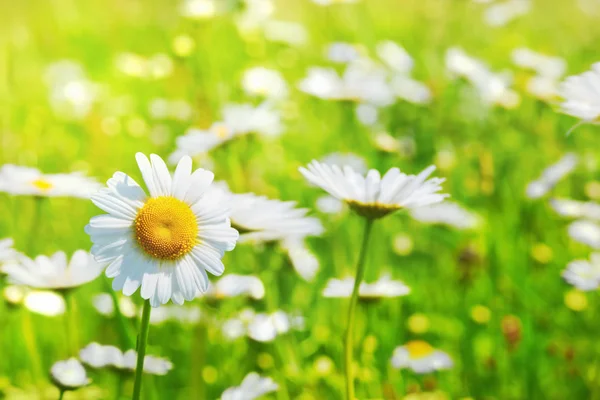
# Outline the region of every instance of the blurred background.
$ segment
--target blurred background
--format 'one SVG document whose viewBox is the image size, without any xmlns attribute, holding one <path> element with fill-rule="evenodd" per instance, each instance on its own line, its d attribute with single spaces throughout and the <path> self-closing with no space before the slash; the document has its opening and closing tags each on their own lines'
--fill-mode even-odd
<svg viewBox="0 0 600 400">
<path fill-rule="evenodd" d="M 83 172 L 103 183 L 116 171 L 124 171 L 141 181 L 133 155 L 139 151 L 175 160 L 183 154 L 193 155 L 195 165 L 208 168 L 235 193 L 250 192 L 300 204 L 323 222 L 325 234 L 307 239 L 303 255 L 316 257 L 319 267 L 312 277 L 299 274 L 303 264 L 277 243 L 245 243 L 225 256 L 226 273 L 258 276 L 264 286 L 264 296 L 206 297 L 169 312 L 151 327 L 148 353 L 169 358 L 174 368 L 165 376 L 147 376 L 145 393 L 148 399 L 215 399 L 253 370 L 272 378 L 280 387 L 266 399 L 343 399 L 342 343 L 348 299 L 323 297 L 327 280 L 352 275 L 362 234 L 361 220 L 341 205 L 322 198 L 324 193 L 306 183 L 296 169 L 314 159 L 352 160 L 360 169 L 397 167 L 412 174 L 433 163 L 445 181 L 444 189 L 466 214 L 426 221 L 401 212 L 376 224 L 365 279 L 371 283 L 386 273 L 412 288 L 408 296 L 369 299 L 359 304 L 356 351 L 357 395 L 360 399 L 440 398 L 519 399 L 593 398 L 600 394 L 600 367 L 597 314 L 600 303 L 596 291 L 583 292 L 566 283 L 560 275 L 570 261 L 585 258 L 600 245 L 600 228 L 570 238 L 568 228 L 573 220 L 554 211 L 549 198 L 595 201 L 600 198 L 598 127 L 587 125 L 566 136 L 576 119 L 557 113 L 557 86 L 566 76 L 583 72 L 598 58 L 600 2 L 593 0 L 565 1 L 373 0 L 272 0 L 113 1 L 34 0 L 0 3 L 0 163 L 36 167 L 45 173 Z M 63 312 L 36 312 L 6 290 L 0 309 L 0 398 L 16 399 L 57 398 L 46 372 L 54 362 L 93 341 L 125 348 L 122 329 L 135 335 L 137 318 L 127 319 L 124 329 L 100 304 L 97 295 L 110 292 L 109 280 L 103 276 L 74 291 L 76 338 L 66 338 Z M 30 256 L 92 247 L 83 227 L 99 211 L 88 199 L 46 198 L 37 214 L 35 197 L 0 193 L 0 238 L 13 237 L 16 249 Z M 453 368 L 424 375 L 392 368 L 390 359 L 395 348 L 418 338 L 451 356 Z M 283 310 L 293 323 L 264 340 L 228 334 L 227 323 L 246 308 L 262 314 Z M 105 371 L 90 371 L 92 386 L 66 395 L 67 399 L 109 399 L 130 394 L 131 383 Z M 576 161 L 564 179 L 539 179 L 545 169 L 569 152 Z M 241 124 L 242 135 L 219 134 L 219 122 Z M 142 299 L 136 294 L 128 306 L 133 317 Z M 541 190 L 526 189 L 537 179 Z M 40 359 L 35 363 L 29 355 L 34 348 Z"/>
</svg>

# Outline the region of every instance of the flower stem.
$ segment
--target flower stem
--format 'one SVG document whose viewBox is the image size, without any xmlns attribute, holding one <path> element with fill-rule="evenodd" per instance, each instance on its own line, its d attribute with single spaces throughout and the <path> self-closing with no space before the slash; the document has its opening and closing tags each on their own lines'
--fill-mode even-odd
<svg viewBox="0 0 600 400">
<path fill-rule="evenodd" d="M 119 300 L 116 293 L 110 286 L 110 284 L 107 284 L 112 301 L 114 310 L 114 314 L 116 317 L 119 330 L 121 338 L 121 344 L 126 348 L 132 348 L 135 346 L 135 342 L 129 328 L 128 323 L 125 318 L 120 308 Z"/>
<path fill-rule="evenodd" d="M 65 391 L 61 389 L 60 392 L 58 399 L 58 400 L 62 400 L 64 397 Z"/>
<path fill-rule="evenodd" d="M 355 319 L 355 312 L 358 300 L 359 288 L 364 276 L 366 254 L 367 252 L 371 230 L 373 223 L 373 219 L 366 219 L 362 244 L 356 269 L 356 274 L 348 312 L 347 325 L 344 346 L 346 385 L 347 400 L 355 400 L 354 389 L 354 380 L 352 367 L 353 361 L 353 334 Z"/>
<path fill-rule="evenodd" d="M 143 370 L 145 354 L 148 337 L 150 316 L 151 308 L 149 300 L 145 300 L 144 304 L 140 329 L 138 337 L 137 350 L 137 358 L 135 374 L 134 390 L 132 399 L 136 400 L 140 399 Z"/>
</svg>

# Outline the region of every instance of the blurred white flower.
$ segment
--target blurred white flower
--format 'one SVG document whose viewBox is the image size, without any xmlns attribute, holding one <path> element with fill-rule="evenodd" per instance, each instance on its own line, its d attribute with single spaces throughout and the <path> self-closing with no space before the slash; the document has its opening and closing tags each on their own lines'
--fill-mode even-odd
<svg viewBox="0 0 600 400">
<path fill-rule="evenodd" d="M 314 3 L 323 6 L 327 6 L 335 4 L 350 3 L 354 3 L 360 1 L 358 0 L 312 0 Z"/>
<path fill-rule="evenodd" d="M 225 252 L 233 250 L 239 235 L 235 229 L 231 228 L 227 210 L 219 205 L 209 203 L 203 198 L 214 178 L 214 173 L 203 169 L 192 170 L 192 160 L 188 157 L 181 158 L 173 175 L 158 155 L 151 154 L 149 159 L 143 153 L 136 153 L 136 161 L 150 195 L 128 175 L 118 170 L 107 182 L 107 187 L 102 189 L 91 197 L 93 203 L 108 214 L 93 216 L 85 229 L 94 244 L 91 251 L 97 261 L 108 266 L 105 273 L 112 281 L 113 290 L 122 291 L 124 295 L 131 296 L 140 288 L 140 296 L 156 308 L 170 301 L 180 305 L 195 298 L 198 293 L 208 290 L 208 272 L 219 277 L 223 272 L 224 266 L 221 260 Z"/>
<path fill-rule="evenodd" d="M 5 164 L 0 169 L 0 191 L 16 195 L 26 195 L 44 197 L 70 197 L 89 198 L 91 194 L 100 188 L 100 184 L 93 178 L 87 177 L 82 174 L 77 172 L 60 174 L 45 174 L 35 168 Z"/>
<path fill-rule="evenodd" d="M 414 60 L 403 47 L 392 41 L 388 40 L 377 43 L 376 52 L 379 58 L 391 69 L 403 75 L 408 75 L 412 70 L 414 66 Z"/>
<path fill-rule="evenodd" d="M 28 293 L 28 289 L 22 286 L 16 285 L 9 285 L 5 286 L 2 292 L 4 300 L 9 304 L 14 306 L 22 304 L 27 293 Z"/>
<path fill-rule="evenodd" d="M 377 149 L 382 151 L 392 153 L 399 152 L 401 149 L 401 144 L 399 140 L 391 135 L 387 132 L 379 132 L 374 135 L 373 140 L 374 138 L 374 144 Z"/>
<path fill-rule="evenodd" d="M 199 308 L 195 307 L 184 307 L 178 306 L 166 305 L 153 310 L 150 316 L 150 323 L 154 325 L 158 325 L 168 321 L 173 321 L 183 325 L 192 325 L 197 323 L 201 318 L 201 312 Z"/>
<path fill-rule="evenodd" d="M 83 250 L 77 250 L 73 255 L 69 262 L 65 253 L 61 251 L 57 252 L 49 257 L 43 255 L 37 256 L 34 260 L 24 255 L 19 256 L 16 261 L 4 265 L 2 272 L 7 273 L 10 283 L 25 285 L 31 288 L 61 290 L 77 287 L 96 279 L 102 272 L 104 267 L 96 262 L 92 256 L 87 252 Z"/>
<path fill-rule="evenodd" d="M 94 307 L 100 314 L 105 316 L 110 317 L 114 315 L 114 305 L 113 300 L 110 294 L 106 293 L 102 293 L 97 295 L 92 298 L 92 302 Z M 132 302 L 131 298 L 126 296 L 121 296 L 118 298 L 120 313 L 127 318 L 132 318 L 137 316 L 137 309 L 136 305 Z"/>
<path fill-rule="evenodd" d="M 260 377 L 256 372 L 250 372 L 243 380 L 240 386 L 231 387 L 224 391 L 221 396 L 221 400 L 254 400 L 264 395 L 278 390 L 278 386 L 270 377 Z"/>
<path fill-rule="evenodd" d="M 252 339 L 259 342 L 271 342 L 279 335 L 287 333 L 292 329 L 300 330 L 304 328 L 304 319 L 300 316 L 291 315 L 279 310 L 269 314 L 265 313 L 256 313 L 251 309 L 244 309 L 239 315 L 224 322 L 221 328 L 226 338 L 235 339 L 243 336 L 247 336 Z"/>
<path fill-rule="evenodd" d="M 597 290 L 600 286 L 600 253 L 592 253 L 589 260 L 576 260 L 569 263 L 564 271 L 563 270 L 562 276 L 568 283 L 580 290 L 587 291 Z"/>
<path fill-rule="evenodd" d="M 245 70 L 243 75 L 242 82 L 242 87 L 247 94 L 255 96 L 261 96 L 272 99 L 282 99 L 286 97 L 288 93 L 287 83 L 279 71 L 262 67 L 256 67 Z"/>
<path fill-rule="evenodd" d="M 304 25 L 296 22 L 272 20 L 268 20 L 264 25 L 264 35 L 266 40 L 273 42 L 284 43 L 291 46 L 301 46 L 307 43 L 309 39 L 309 35 L 307 30 Z"/>
<path fill-rule="evenodd" d="M 67 360 L 54 363 L 51 368 L 50 373 L 53 382 L 61 391 L 70 390 L 75 390 L 87 385 L 92 381 L 87 376 L 85 369 L 78 360 L 72 358 Z"/>
<path fill-rule="evenodd" d="M 46 69 L 45 76 L 45 80 L 49 90 L 49 101 L 54 113 L 61 118 L 72 119 L 82 119 L 88 115 L 99 94 L 99 88 L 97 84 L 89 81 L 83 68 L 80 64 L 74 61 L 67 60 L 63 60 L 50 64 Z"/>
<path fill-rule="evenodd" d="M 173 60 L 166 54 L 160 52 L 149 57 L 145 57 L 131 52 L 126 52 L 118 55 L 115 59 L 115 65 L 118 70 L 125 75 L 138 78 L 151 80 L 162 79 L 168 76 L 173 72 L 174 67 Z"/>
<path fill-rule="evenodd" d="M 398 98 L 414 104 L 427 104 L 431 102 L 432 98 L 432 94 L 429 88 L 424 84 L 409 77 L 397 75 L 392 78 L 390 84 L 393 91 Z"/>
<path fill-rule="evenodd" d="M 481 223 L 480 218 L 476 215 L 465 209 L 455 202 L 445 201 L 444 202 L 428 206 L 413 209 L 409 212 L 413 218 L 423 223 L 438 224 L 447 225 L 459 229 L 474 229 Z"/>
<path fill-rule="evenodd" d="M 366 126 L 372 126 L 376 125 L 379 121 L 379 111 L 377 107 L 370 104 L 358 104 L 355 109 L 356 116 L 359 122 Z"/>
<path fill-rule="evenodd" d="M 536 52 L 527 48 L 516 48 L 512 53 L 512 60 L 514 64 L 524 69 L 528 69 L 534 71 L 537 75 L 545 77 L 558 79 L 564 75 L 567 67 L 566 61 L 562 57 L 550 56 Z"/>
<path fill-rule="evenodd" d="M 293 267 L 296 272 L 306 281 L 312 281 L 319 269 L 319 259 L 307 248 L 304 238 L 292 237 L 288 237 L 282 241 L 281 246 L 287 253 Z"/>
<path fill-rule="evenodd" d="M 53 317 L 61 315 L 65 313 L 66 307 L 65 300 L 62 296 L 50 291 L 28 291 L 25 295 L 23 302 L 25 308 L 32 312 L 49 317 Z"/>
<path fill-rule="evenodd" d="M 567 77 L 562 83 L 559 88 L 559 94 L 564 100 L 560 106 L 562 112 L 580 119 L 586 122 L 596 122 L 600 116 L 600 63 L 596 63 L 592 65 L 592 69 L 581 74 Z"/>
<path fill-rule="evenodd" d="M 600 221 L 600 204 L 593 202 L 585 202 L 566 199 L 551 199 L 550 202 L 551 207 L 560 215 L 566 217 L 591 219 Z"/>
<path fill-rule="evenodd" d="M 344 98 L 359 100 L 379 107 L 389 106 L 395 102 L 395 95 L 389 83 L 389 71 L 380 64 L 373 61 L 367 58 L 361 58 L 348 64 L 342 78 L 344 83 Z"/>
<path fill-rule="evenodd" d="M 530 0 L 508 0 L 501 3 L 493 4 L 486 9 L 484 15 L 484 21 L 489 25 L 495 27 L 503 26 L 515 19 L 530 12 L 531 4 Z"/>
<path fill-rule="evenodd" d="M 124 353 L 119 349 L 113 346 L 107 345 L 103 345 L 93 342 L 80 351 L 79 356 L 83 363 L 95 369 L 110 368 L 134 372 L 136 368 L 136 362 L 137 354 L 135 350 L 129 350 Z M 173 364 L 167 359 L 146 355 L 144 358 L 144 373 L 155 375 L 165 375 L 173 368 Z"/>
<path fill-rule="evenodd" d="M 216 8 L 215 4 L 213 0 L 184 0 L 180 6 L 180 13 L 183 17 L 191 19 L 205 19 L 213 17 L 216 13 Z"/>
<path fill-rule="evenodd" d="M 253 106 L 250 104 L 230 104 L 225 106 L 222 111 L 223 119 L 223 123 L 227 126 L 231 128 L 235 135 L 240 135 L 250 133 L 271 137 L 280 135 L 284 129 L 281 119 L 281 113 L 268 102 L 265 102 L 257 106 Z"/>
<path fill-rule="evenodd" d="M 243 0 L 243 5 L 241 14 L 238 15 L 236 22 L 239 30 L 243 33 L 255 31 L 262 29 L 266 23 L 270 20 L 275 10 L 275 6 L 272 0 Z"/>
<path fill-rule="evenodd" d="M 3 262 L 15 260 L 18 256 L 19 253 L 13 248 L 14 243 L 13 239 L 10 238 L 0 239 L 0 264 L 4 263 Z"/>
<path fill-rule="evenodd" d="M 148 110 L 151 117 L 157 120 L 171 119 L 179 121 L 187 121 L 192 118 L 193 109 L 190 103 L 182 99 L 177 99 L 171 100 L 163 98 L 155 98 L 149 103 Z"/>
<path fill-rule="evenodd" d="M 265 294 L 265 289 L 263 283 L 258 277 L 251 275 L 228 274 L 226 275 L 210 286 L 206 294 L 206 297 L 219 299 L 228 298 L 239 296 L 246 296 L 253 299 L 258 300 L 262 299 Z"/>
<path fill-rule="evenodd" d="M 537 199 L 542 197 L 548 193 L 557 183 L 573 171 L 577 165 L 579 161 L 577 157 L 574 153 L 567 153 L 557 162 L 551 165 L 545 169 L 537 180 L 531 182 L 527 185 L 526 192 L 527 197 L 531 199 Z"/>
<path fill-rule="evenodd" d="M 356 45 L 350 43 L 342 42 L 333 42 L 328 45 L 326 49 L 326 56 L 328 60 L 333 62 L 340 63 L 349 63 L 358 59 L 360 55 Z"/>
<path fill-rule="evenodd" d="M 526 89 L 528 93 L 537 98 L 541 100 L 548 101 L 554 100 L 558 96 L 559 86 L 559 82 L 555 79 L 542 76 L 532 76 L 527 82 Z"/>
<path fill-rule="evenodd" d="M 341 212 L 344 208 L 344 203 L 340 200 L 332 196 L 328 195 L 323 195 L 318 198 L 315 205 L 317 209 L 321 212 L 325 214 L 337 214 Z"/>
<path fill-rule="evenodd" d="M 359 298 L 365 299 L 391 298 L 404 296 L 410 293 L 410 288 L 401 281 L 393 280 L 390 275 L 385 274 L 376 281 L 371 283 L 361 282 L 359 289 Z M 347 298 L 351 296 L 354 284 L 354 278 L 348 277 L 343 279 L 330 279 L 323 291 L 323 296 L 330 298 Z"/>
<path fill-rule="evenodd" d="M 400 209 L 406 208 L 410 209 L 440 202 L 449 195 L 437 193 L 442 189 L 440 185 L 444 182 L 444 178 L 435 178 L 427 179 L 431 173 L 435 170 L 435 166 L 428 167 L 418 175 L 406 175 L 397 168 L 392 168 L 382 177 L 377 170 L 369 170 L 366 176 L 358 173 L 350 166 L 327 165 L 314 160 L 305 168 L 301 166 L 300 171 L 309 182 L 320 187 L 333 196 L 348 203 L 351 208 L 359 214 L 370 219 L 381 218 Z"/>
<path fill-rule="evenodd" d="M 306 77 L 301 80 L 298 84 L 298 89 L 308 94 L 326 100 L 336 100 L 351 99 L 345 94 L 344 82 L 338 74 L 333 68 L 316 67 L 312 67 L 308 69 Z"/>
<path fill-rule="evenodd" d="M 571 223 L 568 227 L 568 233 L 570 237 L 574 240 L 578 242 L 589 246 L 595 249 L 600 249 L 600 226 L 593 222 L 585 220 L 579 220 Z"/>
<path fill-rule="evenodd" d="M 421 340 L 414 340 L 408 342 L 404 345 L 396 348 L 393 353 L 391 363 L 393 367 L 399 369 L 408 368 L 419 374 L 423 374 L 439 370 L 448 369 L 453 367 L 453 362 L 449 355 L 441 350 L 437 350 L 428 343 Z"/>
<path fill-rule="evenodd" d="M 347 152 L 346 153 L 340 152 L 334 152 L 322 157 L 320 161 L 324 164 L 331 165 L 329 166 L 338 165 L 349 166 L 353 168 L 353 170 L 361 174 L 367 173 L 368 167 L 365 158 L 353 153 Z"/>
</svg>

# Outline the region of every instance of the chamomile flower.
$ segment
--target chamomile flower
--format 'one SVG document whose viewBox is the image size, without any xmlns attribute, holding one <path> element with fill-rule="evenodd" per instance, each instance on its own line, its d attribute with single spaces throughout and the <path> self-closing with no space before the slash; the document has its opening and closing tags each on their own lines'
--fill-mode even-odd
<svg viewBox="0 0 600 400">
<path fill-rule="evenodd" d="M 320 264 L 318 258 L 310 251 L 305 242 L 304 238 L 296 237 L 288 237 L 281 242 L 282 249 L 287 252 L 289 258 L 293 268 L 301 278 L 307 281 L 312 281 L 319 269 Z"/>
<path fill-rule="evenodd" d="M 280 99 L 285 98 L 288 92 L 287 83 L 279 71 L 265 68 L 263 67 L 255 67 L 245 71 L 242 80 L 242 87 L 247 94 L 254 96 L 261 96 L 273 99 Z"/>
<path fill-rule="evenodd" d="M 250 372 L 243 380 L 240 386 L 231 387 L 224 391 L 221 396 L 221 400 L 253 400 L 267 394 L 278 390 L 278 385 L 270 377 L 261 377 L 255 372 Z"/>
<path fill-rule="evenodd" d="M 50 291 L 44 291 L 34 290 L 26 293 L 23 302 L 25 308 L 34 313 L 48 317 L 55 317 L 64 314 L 66 310 L 66 304 L 63 296 Z"/>
<path fill-rule="evenodd" d="M 351 208 L 359 214 L 370 219 L 380 218 L 401 209 L 410 209 L 437 203 L 443 201 L 448 195 L 439 193 L 444 178 L 435 178 L 427 179 L 431 173 L 435 170 L 435 166 L 428 167 L 418 175 L 406 175 L 397 168 L 392 168 L 382 178 L 378 170 L 371 170 L 364 176 L 354 171 L 352 167 L 346 166 L 342 167 L 323 164 L 314 160 L 305 168 L 301 167 L 300 171 L 308 181 L 320 187 L 333 196 L 348 203 Z"/>
<path fill-rule="evenodd" d="M 600 285 L 600 253 L 592 253 L 589 260 L 576 260 L 569 263 L 564 271 L 563 270 L 562 276 L 568 283 L 580 290 L 587 291 L 596 290 Z"/>
<path fill-rule="evenodd" d="M 168 321 L 173 321 L 179 323 L 179 324 L 190 325 L 196 324 L 202 318 L 201 310 L 197 307 L 183 307 L 168 305 L 157 308 L 151 315 L 150 318 L 150 323 L 154 325 L 158 325 Z"/>
<path fill-rule="evenodd" d="M 414 209 L 410 212 L 412 218 L 423 223 L 436 224 L 441 224 L 460 229 L 474 229 L 480 224 L 480 220 L 478 216 L 463 208 L 459 204 L 452 202 L 446 201 L 444 202 Z"/>
<path fill-rule="evenodd" d="M 239 315 L 223 322 L 221 329 L 226 338 L 232 340 L 244 336 L 246 336 L 258 342 L 271 342 L 278 336 L 286 333 L 293 329 L 300 330 L 304 328 L 304 321 L 303 317 L 288 314 L 281 310 L 278 310 L 272 313 L 256 313 L 251 309 L 248 308 L 239 313 Z"/>
<path fill-rule="evenodd" d="M 143 299 L 149 299 L 152 306 L 157 307 L 171 300 L 177 304 L 193 300 L 198 293 L 208 290 L 207 271 L 215 275 L 222 275 L 224 268 L 221 259 L 225 252 L 234 249 L 239 233 L 230 226 L 227 210 L 205 200 L 204 195 L 214 178 L 214 173 L 200 168 L 192 173 L 192 160 L 188 157 L 182 157 L 172 177 L 163 159 L 156 155 L 151 155 L 150 159 L 138 152 L 136 158 L 143 178 L 148 188 L 149 195 L 130 177 L 122 172 L 116 172 L 107 183 L 107 187 L 91 197 L 94 204 L 109 213 L 91 218 L 85 229 L 93 241 L 92 253 L 99 263 L 108 264 L 106 275 L 113 279 L 113 290 L 122 290 L 124 295 L 131 296 L 141 287 L 140 294 Z"/>
<path fill-rule="evenodd" d="M 559 161 L 551 165 L 544 170 L 539 178 L 531 182 L 527 185 L 526 192 L 527 197 L 531 199 L 536 199 L 542 197 L 546 194 L 561 180 L 575 169 L 579 161 L 577 157 L 574 153 L 568 153 L 559 160 Z"/>
<path fill-rule="evenodd" d="M 81 363 L 74 358 L 63 361 L 59 361 L 53 364 L 50 371 L 50 375 L 55 385 L 62 391 L 75 390 L 87 385 L 92 381 L 87 376 L 85 369 Z"/>
<path fill-rule="evenodd" d="M 10 238 L 0 239 L 0 263 L 13 260 L 17 257 L 18 253 L 13 247 L 14 243 L 13 239 Z"/>
<path fill-rule="evenodd" d="M 503 2 L 491 5 L 486 10 L 484 14 L 484 20 L 489 26 L 496 27 L 504 26 L 513 20 L 529 12 L 531 8 L 531 0 L 508 0 Z"/>
<path fill-rule="evenodd" d="M 356 60 L 360 57 L 360 53 L 357 45 L 351 43 L 343 42 L 333 42 L 328 45 L 325 52 L 327 60 L 337 63 L 348 63 Z"/>
<path fill-rule="evenodd" d="M 250 275 L 229 274 L 218 280 L 215 284 L 212 284 L 206 294 L 207 297 L 219 299 L 240 296 L 246 296 L 253 299 L 258 300 L 263 298 L 265 294 L 265 288 L 263 283 L 258 277 Z"/>
<path fill-rule="evenodd" d="M 550 202 L 551 207 L 560 215 L 565 217 L 590 219 L 600 221 L 600 204 L 591 201 L 585 202 L 567 199 L 551 199 Z"/>
<path fill-rule="evenodd" d="M 600 116 L 600 63 L 594 63 L 591 70 L 578 75 L 567 77 L 559 88 L 559 94 L 564 100 L 560 106 L 562 112 L 577 118 L 585 122 L 596 122 Z"/>
<path fill-rule="evenodd" d="M 95 179 L 87 177 L 80 173 L 50 174 L 45 174 L 35 168 L 6 164 L 0 168 L 0 191 L 15 195 L 25 195 L 43 197 L 70 197 L 89 198 L 91 194 L 100 188 L 100 184 Z"/>
<path fill-rule="evenodd" d="M 401 281 L 393 280 L 390 275 L 385 274 L 376 281 L 372 283 L 361 282 L 359 289 L 359 298 L 366 300 L 370 299 L 387 298 L 399 297 L 404 296 L 410 293 L 410 288 Z M 331 298 L 347 298 L 351 296 L 352 291 L 354 284 L 354 279 L 351 277 L 343 279 L 330 279 L 323 291 L 323 296 Z"/>
<path fill-rule="evenodd" d="M 589 246 L 595 249 L 600 249 L 600 226 L 592 221 L 584 220 L 579 220 L 572 223 L 568 226 L 568 233 L 570 237 L 574 240 L 578 242 Z"/>
<path fill-rule="evenodd" d="M 121 350 L 114 346 L 108 345 L 103 345 L 93 342 L 80 351 L 79 356 L 83 363 L 94 369 L 111 368 L 128 372 L 135 372 L 137 353 L 133 350 L 129 350 L 123 353 Z M 165 375 L 173 368 L 173 364 L 168 360 L 163 358 L 147 355 L 144 359 L 144 372 L 148 374 L 157 375 Z"/>
<path fill-rule="evenodd" d="M 38 256 L 33 260 L 23 255 L 19 256 L 17 261 L 6 264 L 1 270 L 8 275 L 10 283 L 25 285 L 31 288 L 40 289 L 65 290 L 77 287 L 96 279 L 102 272 L 103 266 L 96 262 L 92 256 L 87 252 L 83 250 L 77 250 L 68 261 L 66 254 L 61 251 L 57 252 L 50 257 L 42 255 Z"/>
<path fill-rule="evenodd" d="M 443 351 L 437 350 L 428 343 L 421 340 L 410 341 L 402 346 L 398 347 L 394 350 L 391 362 L 392 366 L 397 369 L 408 368 L 419 374 L 423 374 L 439 370 L 452 368 L 453 362 L 449 355 Z"/>
</svg>

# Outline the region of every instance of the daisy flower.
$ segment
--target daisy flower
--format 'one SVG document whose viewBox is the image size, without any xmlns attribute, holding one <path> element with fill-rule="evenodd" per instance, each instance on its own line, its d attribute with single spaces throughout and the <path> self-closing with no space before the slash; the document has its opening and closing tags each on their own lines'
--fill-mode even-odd
<svg viewBox="0 0 600 400">
<path fill-rule="evenodd" d="M 70 197 L 89 198 L 91 194 L 100 188 L 100 184 L 95 179 L 87 177 L 78 172 L 61 174 L 45 174 L 35 168 L 6 164 L 0 168 L 0 191 L 15 195 L 26 195 L 42 197 Z"/>
<path fill-rule="evenodd" d="M 586 220 L 578 220 L 568 225 L 568 234 L 573 240 L 591 247 L 595 249 L 600 249 L 600 226 L 593 222 Z"/>
<path fill-rule="evenodd" d="M 437 350 L 428 343 L 421 340 L 408 341 L 404 346 L 397 347 L 394 351 L 391 361 L 392 366 L 397 369 L 408 368 L 419 374 L 423 374 L 439 370 L 452 368 L 453 362 L 449 355 L 443 351 Z"/>
<path fill-rule="evenodd" d="M 535 199 L 540 198 L 547 194 L 557 183 L 573 171 L 579 162 L 578 157 L 573 153 L 567 153 L 557 162 L 551 165 L 544 170 L 539 178 L 529 183 L 526 189 L 526 196 L 531 199 Z"/>
<path fill-rule="evenodd" d="M 592 253 L 589 260 L 576 260 L 569 263 L 564 271 L 563 270 L 562 276 L 568 283 L 580 290 L 587 291 L 596 290 L 600 285 L 600 253 Z"/>
<path fill-rule="evenodd" d="M 436 224 L 441 224 L 460 229 L 475 229 L 480 223 L 480 219 L 478 216 L 463 208 L 459 204 L 452 202 L 446 201 L 444 202 L 414 209 L 410 213 L 412 218 L 423 223 Z"/>
<path fill-rule="evenodd" d="M 256 67 L 247 70 L 244 72 L 242 80 L 242 89 L 248 94 L 254 96 L 261 96 L 273 99 L 281 99 L 286 97 L 288 92 L 287 83 L 279 71 L 265 68 L 263 67 Z"/>
<path fill-rule="evenodd" d="M 206 294 L 206 297 L 218 299 L 229 298 L 239 296 L 246 296 L 255 300 L 259 300 L 263 298 L 265 294 L 265 290 L 264 285 L 258 277 L 250 275 L 229 274 L 218 280 L 215 284 L 212 284 Z"/>
<path fill-rule="evenodd" d="M 287 254 L 294 270 L 296 271 L 301 278 L 307 281 L 312 281 L 316 275 L 320 266 L 318 258 L 310 251 L 305 242 L 304 238 L 294 237 L 285 238 L 281 243 L 281 247 Z"/>
<path fill-rule="evenodd" d="M 34 313 L 48 317 L 54 317 L 65 314 L 66 309 L 66 304 L 63 296 L 62 296 L 50 291 L 40 291 L 34 290 L 26 293 L 23 302 L 25 308 Z"/>
<path fill-rule="evenodd" d="M 172 177 L 164 161 L 157 155 L 151 155 L 149 160 L 144 154 L 136 153 L 136 159 L 148 190 L 148 194 L 130 177 L 122 172 L 116 172 L 107 183 L 108 187 L 93 195 L 92 202 L 108 214 L 93 217 L 85 229 L 94 244 L 91 252 L 99 263 L 108 264 L 106 275 L 113 279 L 113 290 L 122 290 L 124 295 L 131 296 L 141 287 L 140 294 L 143 299 L 148 299 L 154 308 L 171 300 L 177 304 L 193 300 L 198 293 L 208 290 L 208 277 L 206 271 L 218 276 L 223 273 L 224 267 L 221 259 L 225 252 L 234 249 L 239 233 L 230 226 L 227 209 L 206 201 L 204 194 L 212 182 L 215 174 L 207 170 L 199 169 L 192 173 L 192 160 L 188 157 L 182 157 Z"/>
<path fill-rule="evenodd" d="M 410 288 L 401 281 L 392 280 L 390 275 L 386 274 L 373 283 L 361 282 L 359 289 L 359 296 L 362 300 L 385 298 L 390 298 L 404 296 L 410 293 Z M 354 284 L 354 279 L 351 277 L 343 279 L 330 279 L 323 291 L 323 296 L 331 298 L 347 298 L 351 296 L 352 291 Z"/>
<path fill-rule="evenodd" d="M 585 202 L 566 199 L 551 199 L 550 202 L 551 207 L 560 215 L 565 217 L 590 219 L 600 221 L 600 204 L 593 202 Z"/>
<path fill-rule="evenodd" d="M 600 63 L 596 63 L 592 65 L 592 69 L 581 74 L 567 77 L 563 83 L 559 86 L 559 94 L 564 100 L 560 106 L 562 112 L 577 118 L 585 122 L 596 122 L 600 116 Z"/>
<path fill-rule="evenodd" d="M 50 371 L 51 379 L 61 392 L 75 390 L 87 385 L 92 381 L 87 376 L 84 366 L 77 360 L 73 358 L 63 361 L 59 361 L 53 364 Z"/>
<path fill-rule="evenodd" d="M 305 168 L 301 167 L 300 171 L 309 182 L 320 187 L 335 197 L 346 202 L 357 213 L 369 219 L 376 219 L 381 218 L 401 209 L 408 209 L 438 203 L 449 195 L 439 193 L 444 178 L 435 178 L 427 179 L 431 173 L 435 170 L 435 166 L 428 167 L 418 175 L 407 175 L 396 168 L 392 168 L 382 178 L 378 171 L 372 169 L 364 176 L 354 171 L 352 167 L 347 166 L 327 165 L 314 160 Z"/>
<path fill-rule="evenodd" d="M 131 372 L 135 371 L 136 367 L 136 359 L 137 355 L 135 350 L 129 350 L 123 353 L 121 350 L 114 346 L 108 345 L 103 345 L 93 342 L 80 351 L 79 356 L 82 362 L 90 367 L 95 369 L 112 368 L 120 371 Z M 168 360 L 163 358 L 145 355 L 144 368 L 144 373 L 154 375 L 165 375 L 173 368 L 173 364 Z"/>
<path fill-rule="evenodd" d="M 100 293 L 92 298 L 92 303 L 95 309 L 102 315 L 108 317 L 112 317 L 115 311 L 114 306 L 113 300 L 110 294 L 106 293 Z M 135 317 L 137 313 L 136 306 L 129 297 L 120 297 L 118 301 L 121 314 L 127 318 L 131 318 Z"/>
<path fill-rule="evenodd" d="M 96 279 L 102 272 L 103 266 L 95 261 L 93 257 L 87 252 L 83 250 L 77 250 L 69 260 L 64 252 L 60 251 L 49 257 L 43 255 L 37 256 L 34 260 L 21 254 L 15 262 L 7 263 L 1 270 L 7 274 L 10 282 L 16 284 L 25 285 L 31 288 L 39 289 L 66 290 L 83 285 Z"/>
<path fill-rule="evenodd" d="M 272 313 L 255 313 L 254 310 L 248 308 L 242 311 L 239 315 L 224 322 L 221 329 L 225 337 L 232 340 L 244 336 L 246 336 L 258 342 L 272 342 L 278 336 L 286 333 L 293 329 L 300 330 L 304 328 L 304 318 L 300 316 L 295 316 L 288 314 L 281 310 L 278 310 Z"/>
<path fill-rule="evenodd" d="M 200 320 L 202 315 L 200 309 L 197 307 L 183 307 L 166 305 L 158 308 L 150 315 L 150 323 L 154 325 L 158 325 L 168 321 L 174 321 L 181 324 L 190 325 L 196 324 Z"/>
<path fill-rule="evenodd" d="M 272 392 L 278 390 L 278 386 L 270 377 L 261 377 L 255 372 L 250 372 L 243 380 L 239 387 L 237 386 L 229 388 L 221 395 L 221 400 L 253 400 Z"/>
</svg>

